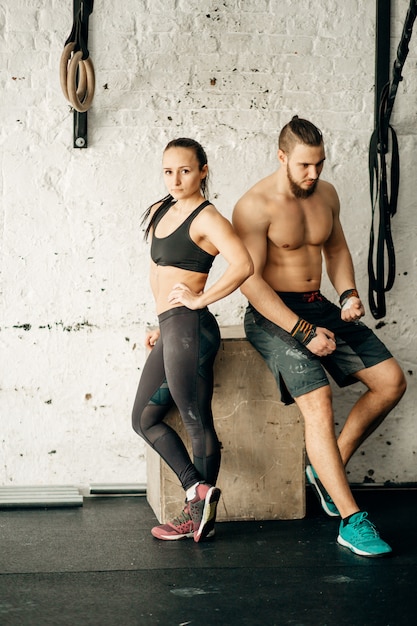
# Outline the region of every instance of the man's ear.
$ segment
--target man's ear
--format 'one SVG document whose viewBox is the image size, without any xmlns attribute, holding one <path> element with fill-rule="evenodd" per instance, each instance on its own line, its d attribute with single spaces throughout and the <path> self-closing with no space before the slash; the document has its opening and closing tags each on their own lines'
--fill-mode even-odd
<svg viewBox="0 0 417 626">
<path fill-rule="evenodd" d="M 286 164 L 288 159 L 287 156 L 287 155 L 283 150 L 279 149 L 278 149 L 278 160 L 280 164 L 284 165 Z"/>
</svg>

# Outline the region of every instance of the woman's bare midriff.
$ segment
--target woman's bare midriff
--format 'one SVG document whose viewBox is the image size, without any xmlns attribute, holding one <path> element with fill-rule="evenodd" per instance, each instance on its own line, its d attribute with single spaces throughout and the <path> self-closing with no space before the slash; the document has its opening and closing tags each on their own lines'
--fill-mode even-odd
<svg viewBox="0 0 417 626">
<path fill-rule="evenodd" d="M 168 301 L 168 297 L 175 284 L 179 283 L 183 283 L 189 287 L 189 289 L 196 293 L 203 291 L 207 281 L 208 274 L 184 270 L 170 266 L 159 266 L 154 269 L 153 283 L 154 295 L 156 303 L 156 310 L 158 315 L 168 310 L 180 306 L 184 306 L 181 304 L 172 304 Z"/>
</svg>

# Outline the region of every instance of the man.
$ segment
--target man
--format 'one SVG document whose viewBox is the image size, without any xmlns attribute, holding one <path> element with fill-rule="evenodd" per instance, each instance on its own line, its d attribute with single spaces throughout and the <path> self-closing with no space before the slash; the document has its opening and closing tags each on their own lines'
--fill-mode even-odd
<svg viewBox="0 0 417 626">
<path fill-rule="evenodd" d="M 360 320 L 365 311 L 356 288 L 353 264 L 339 218 L 339 201 L 334 186 L 319 179 L 326 157 L 321 131 L 310 122 L 295 116 L 282 130 L 279 137 L 279 169 L 254 185 L 237 203 L 233 217 L 234 226 L 251 254 L 256 270 L 240 289 L 249 302 L 245 317 L 245 329 L 248 339 L 263 356 L 280 386 L 282 399 L 287 403 L 295 400 L 304 418 L 306 447 L 310 463 L 305 470 L 327 514 L 341 517 L 337 541 L 357 554 L 370 557 L 390 554 L 391 548 L 381 538 L 365 512 L 359 510 L 348 484 L 345 467 L 352 455 L 399 401 L 406 389 L 405 378 L 398 364 L 384 345 Z M 359 380 L 368 388 L 353 407 L 337 440 L 335 434 L 331 391 L 324 367 L 341 387 Z M 329 278 L 340 298 L 340 308 L 328 301 L 320 292 L 323 257 Z"/>
</svg>

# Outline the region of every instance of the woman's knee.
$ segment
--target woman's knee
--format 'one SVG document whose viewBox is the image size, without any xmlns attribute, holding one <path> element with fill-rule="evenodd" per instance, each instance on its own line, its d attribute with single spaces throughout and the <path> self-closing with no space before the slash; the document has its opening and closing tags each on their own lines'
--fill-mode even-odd
<svg viewBox="0 0 417 626">
<path fill-rule="evenodd" d="M 141 421 L 143 410 L 135 405 L 132 411 L 131 421 L 133 430 L 139 435 L 139 436 L 144 437 L 142 425 L 142 419 Z"/>
</svg>

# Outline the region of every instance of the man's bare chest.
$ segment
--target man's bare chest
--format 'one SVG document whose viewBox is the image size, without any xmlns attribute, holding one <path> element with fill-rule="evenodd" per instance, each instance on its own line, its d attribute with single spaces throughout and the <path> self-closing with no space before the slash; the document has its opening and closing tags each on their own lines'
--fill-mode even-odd
<svg viewBox="0 0 417 626">
<path fill-rule="evenodd" d="M 333 217 L 330 209 L 319 207 L 300 209 L 277 213 L 271 223 L 268 232 L 268 237 L 271 243 L 278 248 L 289 249 L 296 249 L 305 246 L 322 246 L 327 240 L 332 232 L 333 222 Z"/>
</svg>

